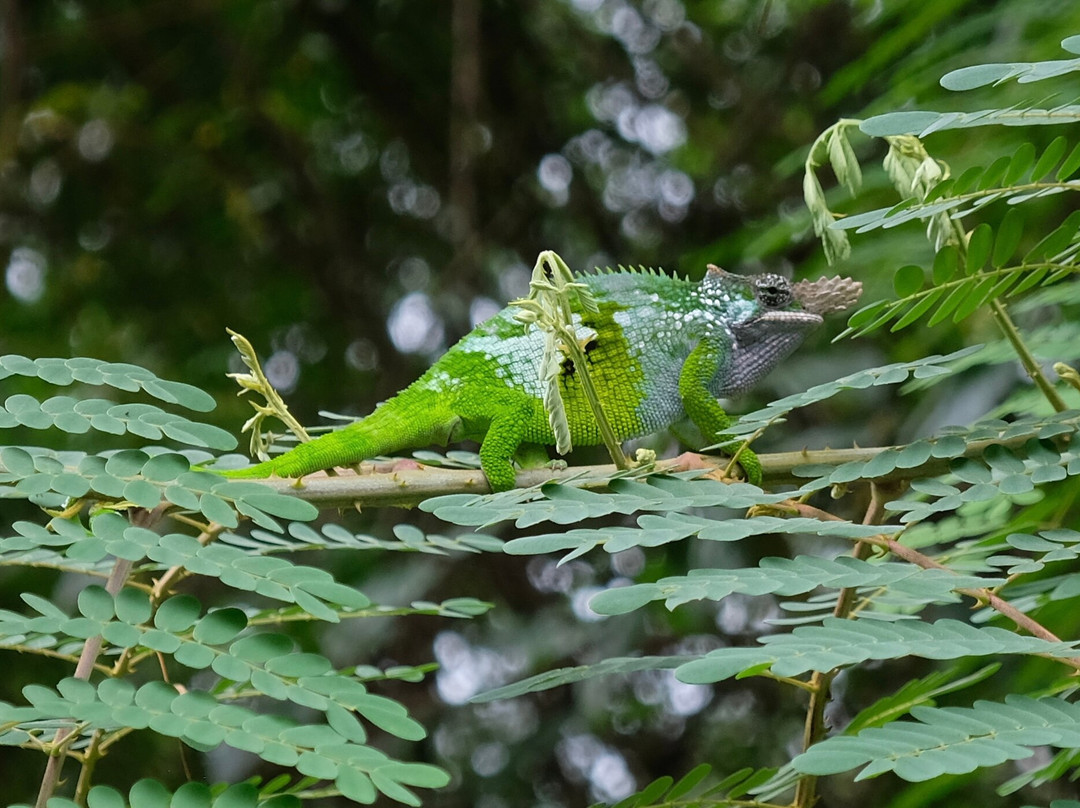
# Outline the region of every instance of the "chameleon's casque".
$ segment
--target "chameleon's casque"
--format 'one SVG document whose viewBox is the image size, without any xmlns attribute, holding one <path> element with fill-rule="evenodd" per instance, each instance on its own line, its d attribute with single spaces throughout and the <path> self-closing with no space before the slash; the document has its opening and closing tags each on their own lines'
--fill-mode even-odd
<svg viewBox="0 0 1080 808">
<path fill-rule="evenodd" d="M 645 269 L 581 275 L 575 279 L 589 286 L 600 312 L 575 313 L 577 334 L 606 415 L 620 440 L 655 432 L 689 417 L 710 443 L 719 441 L 730 420 L 717 399 L 744 393 L 792 351 L 823 321 L 823 314 L 852 307 L 861 293 L 861 284 L 844 277 L 793 284 L 779 275 L 737 276 L 713 266 L 699 283 Z M 513 456 L 527 444 L 555 445 L 544 406 L 540 370 L 544 338 L 536 328 L 527 332 L 508 307 L 467 334 L 414 383 L 357 422 L 247 469 L 226 473 L 233 477 L 295 477 L 407 449 L 468 439 L 481 441 L 480 462 L 493 490 L 506 490 L 514 485 Z M 603 442 L 570 358 L 563 361 L 561 385 L 572 440 L 575 445 L 595 445 Z M 760 464 L 752 453 L 742 452 L 740 462 L 752 482 L 760 479 Z"/>
</svg>

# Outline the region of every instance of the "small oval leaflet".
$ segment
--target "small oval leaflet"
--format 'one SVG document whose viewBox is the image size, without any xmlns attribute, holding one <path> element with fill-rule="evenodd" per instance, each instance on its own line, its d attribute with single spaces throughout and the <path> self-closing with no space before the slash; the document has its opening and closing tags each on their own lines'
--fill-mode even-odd
<svg viewBox="0 0 1080 808">
<path fill-rule="evenodd" d="M 923 269 L 916 265 L 905 265 L 896 271 L 893 278 L 894 289 L 898 297 L 908 297 L 918 292 L 923 286 L 925 282 L 925 275 Z"/>
<path fill-rule="evenodd" d="M 259 664 L 265 663 L 269 659 L 292 653 L 295 648 L 293 641 L 288 637 L 279 633 L 267 632 L 257 634 L 235 641 L 229 648 L 229 653 L 248 662 Z"/>
<path fill-rule="evenodd" d="M 131 788 L 129 794 L 131 806 L 144 806 L 156 808 L 165 808 L 168 804 L 171 796 L 166 788 L 159 782 L 151 778 L 145 778 L 136 782 Z"/>
<path fill-rule="evenodd" d="M 162 603 L 154 616 L 154 625 L 161 630 L 176 633 L 184 632 L 193 626 L 201 613 L 201 604 L 198 599 L 190 595 L 183 594 L 173 596 Z"/>
<path fill-rule="evenodd" d="M 194 640 L 211 645 L 220 645 L 231 641 L 248 626 L 247 616 L 239 609 L 230 607 L 213 610 L 195 624 L 193 634 Z"/>
<path fill-rule="evenodd" d="M 968 274 L 973 274 L 984 266 L 990 255 L 993 242 L 993 231 L 990 225 L 986 223 L 981 223 L 969 235 L 966 270 Z"/>
<path fill-rule="evenodd" d="M 297 654 L 287 654 L 270 659 L 265 664 L 266 670 L 281 676 L 293 678 L 308 676 L 321 676 L 332 671 L 333 667 L 329 660 L 319 654 L 309 653 L 301 653 Z"/>
<path fill-rule="evenodd" d="M 152 608 L 148 595 L 141 590 L 130 587 L 123 587 L 114 599 L 114 607 L 117 618 L 129 624 L 134 625 L 145 623 L 151 618 Z"/>
<path fill-rule="evenodd" d="M 242 501 L 273 516 L 293 521 L 311 521 L 317 517 L 319 512 L 315 506 L 308 502 L 299 498 L 272 492 L 264 487 L 264 491 L 242 497 Z"/>
<path fill-rule="evenodd" d="M 77 603 L 80 614 L 97 621 L 102 622 L 109 620 L 114 616 L 113 598 L 102 586 L 94 584 L 86 587 L 78 594 Z"/>
<path fill-rule="evenodd" d="M 1003 218 L 998 228 L 997 236 L 994 242 L 991 260 L 994 267 L 999 268 L 1004 267 L 1016 250 L 1020 243 L 1023 234 L 1024 220 L 1023 214 L 1016 208 L 1010 208 Z"/>
<path fill-rule="evenodd" d="M 221 498 L 211 493 L 206 493 L 200 496 L 199 509 L 207 519 L 229 528 L 236 528 L 239 523 L 236 513 L 232 507 Z"/>
<path fill-rule="evenodd" d="M 168 452 L 153 456 L 145 463 L 141 471 L 142 475 L 148 479 L 157 482 L 170 482 L 175 480 L 182 474 L 190 470 L 190 463 L 184 456 L 176 453 Z"/>
<path fill-rule="evenodd" d="M 150 458 L 146 453 L 138 450 L 123 450 L 111 455 L 106 461 L 105 472 L 120 477 L 131 477 L 139 473 Z"/>
</svg>

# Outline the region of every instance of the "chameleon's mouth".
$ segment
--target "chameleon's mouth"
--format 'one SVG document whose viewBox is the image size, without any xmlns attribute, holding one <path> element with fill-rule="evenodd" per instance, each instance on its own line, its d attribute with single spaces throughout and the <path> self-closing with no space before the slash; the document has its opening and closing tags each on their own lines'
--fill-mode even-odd
<svg viewBox="0 0 1080 808">
<path fill-rule="evenodd" d="M 823 322 L 823 316 L 814 312 L 798 311 L 766 311 L 758 316 L 737 325 L 733 328 L 742 340 L 751 335 L 765 336 L 766 330 L 778 334 L 802 333 L 820 326 Z"/>
<path fill-rule="evenodd" d="M 757 317 L 752 322 L 793 323 L 805 324 L 811 326 L 816 326 L 823 323 L 823 317 L 819 314 L 813 312 L 787 311 L 768 311 Z"/>
</svg>

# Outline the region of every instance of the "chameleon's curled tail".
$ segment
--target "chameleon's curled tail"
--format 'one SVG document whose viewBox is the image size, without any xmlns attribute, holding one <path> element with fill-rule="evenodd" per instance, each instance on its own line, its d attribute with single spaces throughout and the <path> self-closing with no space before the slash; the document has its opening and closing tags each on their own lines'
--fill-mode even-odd
<svg viewBox="0 0 1080 808">
<path fill-rule="evenodd" d="M 259 479 L 273 476 L 295 478 L 330 468 L 352 465 L 368 458 L 434 443 L 446 443 L 458 423 L 454 416 L 447 416 L 438 402 L 428 402 L 414 391 L 407 390 L 377 408 L 368 416 L 359 421 L 300 445 L 281 455 L 247 468 L 222 472 L 225 476 L 236 479 Z"/>
</svg>

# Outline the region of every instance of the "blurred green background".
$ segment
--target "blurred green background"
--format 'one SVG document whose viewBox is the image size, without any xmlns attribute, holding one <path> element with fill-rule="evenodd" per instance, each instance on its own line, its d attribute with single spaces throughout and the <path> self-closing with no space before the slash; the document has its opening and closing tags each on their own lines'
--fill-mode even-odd
<svg viewBox="0 0 1080 808">
<path fill-rule="evenodd" d="M 215 422 L 236 432 L 250 411 L 224 373 L 241 369 L 224 330 L 228 326 L 250 337 L 300 420 L 315 425 L 320 408 L 359 416 L 408 383 L 463 332 L 524 291 L 537 252 L 554 248 L 574 268 L 646 264 L 699 277 L 709 261 L 743 273 L 768 269 L 803 278 L 841 271 L 865 282 L 865 302 L 889 294 L 894 269 L 932 256 L 918 226 L 859 238 L 845 267 L 827 269 L 801 202 L 801 169 L 809 143 L 836 119 L 907 107 L 978 108 L 977 99 L 944 98 L 936 80 L 947 70 L 978 62 L 1060 58 L 1059 40 L 1080 30 L 1080 3 L 961 0 L 444 0 L 0 0 L 0 355 L 89 356 L 144 365 L 160 375 L 199 385 L 220 399 Z M 692 688 L 655 672 L 483 707 L 462 706 L 476 691 L 543 669 L 633 651 L 701 650 L 756 634 L 777 609 L 770 600 L 739 598 L 601 623 L 583 605 L 594 589 L 622 576 L 657 575 L 691 565 L 745 563 L 731 548 L 678 546 L 556 565 L 548 559 L 376 557 L 326 559 L 338 575 L 385 604 L 468 595 L 495 601 L 495 613 L 466 625 L 430 618 L 311 628 L 304 639 L 340 664 L 442 663 L 428 685 L 387 687 L 432 731 L 428 743 L 392 752 L 436 761 L 456 774 L 452 788 L 427 798 L 431 806 L 579 805 L 621 797 L 657 776 L 709 761 L 720 771 L 785 761 L 801 734 L 802 704 L 782 704 L 766 682 Z M 884 444 L 984 413 L 1017 374 L 1005 367 L 909 403 L 853 396 L 822 412 L 798 413 L 761 449 Z M 744 408 L 859 368 L 943 350 L 994 336 L 977 317 L 959 329 L 916 330 L 830 347 L 837 321 L 738 407 Z M 143 774 L 181 783 L 177 749 L 133 746 L 102 763 L 103 780 L 122 787 Z M 972 130 L 935 140 L 959 162 L 1009 150 L 1009 134 Z M 246 756 L 223 752 L 192 764 L 198 777 L 238 780 L 256 771 Z M 983 805 L 995 798 L 983 781 L 926 795 L 920 804 Z M 419 515 L 388 511 L 350 516 L 350 526 L 382 535 L 403 519 L 438 530 Z M 25 587 L 70 601 L 79 582 L 3 579 L 5 606 Z M 38 758 L 2 752 L 0 782 L 33 786 Z M 16 698 L 25 672 L 0 685 L 0 698 Z M 866 175 L 870 195 L 886 186 L 881 170 Z M 755 553 L 785 554 L 784 544 L 761 542 Z M 881 146 L 867 142 L 864 156 L 881 158 Z M 867 791 L 831 795 L 838 805 Z"/>
</svg>

